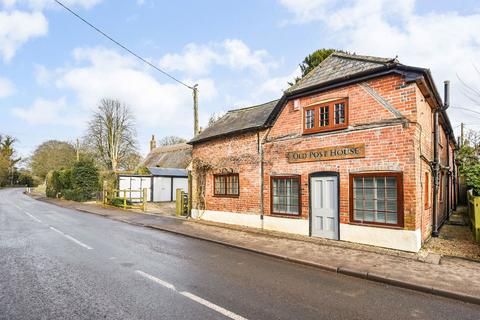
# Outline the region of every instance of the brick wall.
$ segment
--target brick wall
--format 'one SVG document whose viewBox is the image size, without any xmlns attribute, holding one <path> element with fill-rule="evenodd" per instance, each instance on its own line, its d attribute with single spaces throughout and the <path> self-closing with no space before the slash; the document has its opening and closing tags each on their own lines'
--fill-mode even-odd
<svg viewBox="0 0 480 320">
<path fill-rule="evenodd" d="M 349 127 L 344 130 L 307 135 L 303 135 L 303 111 L 293 109 L 293 101 L 289 101 L 278 117 L 271 130 L 265 130 L 259 133 L 249 133 L 227 138 L 222 138 L 194 145 L 192 158 L 201 160 L 213 166 L 207 172 L 205 183 L 205 209 L 211 210 L 258 214 L 260 210 L 260 175 L 258 143 L 265 135 L 264 154 L 264 213 L 270 215 L 270 176 L 275 175 L 301 175 L 302 213 L 300 219 L 307 219 L 309 214 L 308 173 L 331 170 L 340 174 L 340 223 L 349 223 L 349 174 L 353 172 L 376 171 L 403 171 L 404 191 L 404 227 L 408 230 L 422 229 L 423 239 L 429 236 L 431 229 L 431 209 L 424 209 L 424 173 L 430 171 L 427 162 L 420 159 L 422 154 L 428 159 L 432 159 L 432 112 L 416 84 L 406 84 L 401 76 L 393 75 L 368 81 L 367 85 L 372 88 L 405 117 L 399 120 L 361 86 L 356 84 L 301 98 L 300 105 L 305 106 L 322 100 L 334 98 L 348 98 L 349 106 Z M 291 164 L 287 162 L 286 153 L 290 151 L 351 144 L 366 143 L 366 157 L 361 159 L 334 160 Z M 240 174 L 240 196 L 236 198 L 213 197 L 213 174 L 226 169 Z M 198 199 L 194 199 L 194 207 Z"/>
</svg>

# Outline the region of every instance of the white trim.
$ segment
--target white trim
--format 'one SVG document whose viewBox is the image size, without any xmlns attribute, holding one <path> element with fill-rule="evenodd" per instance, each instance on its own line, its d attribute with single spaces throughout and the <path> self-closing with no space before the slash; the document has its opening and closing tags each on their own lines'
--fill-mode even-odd
<svg viewBox="0 0 480 320">
<path fill-rule="evenodd" d="M 201 210 L 192 209 L 192 218 L 221 223 L 245 226 L 262 229 L 262 221 L 259 214 L 251 214 L 227 212 L 223 211 Z M 263 229 L 303 235 L 308 236 L 309 234 L 309 221 L 306 219 L 285 218 L 272 216 L 264 216 L 263 225 Z"/>
<path fill-rule="evenodd" d="M 420 228 L 414 231 L 406 230 L 401 230 L 378 227 L 363 226 L 346 224 L 340 224 L 340 240 L 376 246 L 399 250 L 413 252 L 418 252 L 421 247 L 421 233 Z"/>
<path fill-rule="evenodd" d="M 418 252 L 421 247 L 421 235 L 420 228 L 414 231 L 365 226 L 352 225 L 340 223 L 340 240 L 382 247 L 399 250 L 413 252 Z M 192 209 L 192 218 L 221 223 L 257 228 L 262 229 L 309 236 L 309 219 L 304 219 L 285 218 L 273 216 L 264 215 L 263 226 L 259 214 L 250 214 L 208 210 L 200 210 Z"/>
</svg>

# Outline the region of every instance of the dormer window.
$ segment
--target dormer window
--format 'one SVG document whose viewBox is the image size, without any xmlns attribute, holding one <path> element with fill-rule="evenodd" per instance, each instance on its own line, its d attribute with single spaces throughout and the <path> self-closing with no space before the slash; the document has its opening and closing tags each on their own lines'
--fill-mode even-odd
<svg viewBox="0 0 480 320">
<path fill-rule="evenodd" d="M 340 99 L 338 100 L 331 100 L 327 102 L 323 102 L 308 106 L 304 108 L 304 134 L 347 128 L 348 124 L 348 99 Z"/>
</svg>

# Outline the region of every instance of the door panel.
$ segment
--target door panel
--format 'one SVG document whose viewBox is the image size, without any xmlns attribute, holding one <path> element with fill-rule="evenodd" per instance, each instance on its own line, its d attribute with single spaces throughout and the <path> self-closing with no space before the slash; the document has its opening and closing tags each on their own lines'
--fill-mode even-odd
<svg viewBox="0 0 480 320">
<path fill-rule="evenodd" d="M 338 240 L 338 223 L 339 219 L 338 208 L 338 180 L 337 176 L 321 176 L 319 177 L 312 177 L 310 183 L 311 191 L 310 195 L 311 209 L 311 224 L 312 236 L 315 236 Z"/>
</svg>

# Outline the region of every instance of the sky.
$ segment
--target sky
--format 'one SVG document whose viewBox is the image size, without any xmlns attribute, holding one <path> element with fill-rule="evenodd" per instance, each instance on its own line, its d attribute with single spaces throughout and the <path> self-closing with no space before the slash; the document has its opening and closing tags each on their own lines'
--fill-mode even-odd
<svg viewBox="0 0 480 320">
<path fill-rule="evenodd" d="M 200 125 L 205 126 L 211 114 L 278 99 L 288 84 L 299 72 L 298 65 L 306 55 L 320 48 L 333 48 L 367 55 L 398 58 L 404 64 L 431 69 L 439 92 L 443 92 L 443 80 L 450 80 L 452 89 L 451 108 L 447 111 L 457 134 L 462 121 L 468 129 L 480 129 L 480 114 L 456 108 L 461 107 L 480 112 L 480 106 L 468 98 L 466 84 L 480 89 L 480 40 L 480 1 L 414 0 L 261 0 L 226 1 L 220 0 L 188 1 L 132 0 L 62 0 L 65 4 L 110 35 L 157 66 L 189 85 L 198 84 Z M 0 134 L 10 134 L 18 139 L 17 147 L 21 156 L 26 157 L 42 142 L 51 139 L 72 141 L 85 135 L 88 118 L 103 97 L 122 100 L 135 113 L 140 152 L 145 155 L 148 150 L 150 136 L 154 133 L 159 140 L 162 136 L 177 135 L 189 139 L 193 132 L 192 91 L 138 60 L 95 32 L 51 0 L 0 0 Z"/>
</svg>

